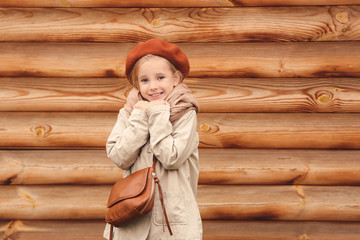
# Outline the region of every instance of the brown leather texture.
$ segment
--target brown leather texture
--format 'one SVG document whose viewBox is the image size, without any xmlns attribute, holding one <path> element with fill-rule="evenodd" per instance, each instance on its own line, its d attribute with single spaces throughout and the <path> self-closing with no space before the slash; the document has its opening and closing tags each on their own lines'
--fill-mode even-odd
<svg viewBox="0 0 360 240">
<path fill-rule="evenodd" d="M 107 202 L 108 212 L 106 218 L 107 223 L 111 224 L 110 235 L 110 240 L 113 238 L 113 226 L 118 227 L 128 224 L 134 219 L 145 215 L 152 210 L 154 204 L 155 190 L 155 185 L 158 184 L 159 196 L 163 211 L 163 213 L 170 235 L 173 235 L 167 215 L 163 198 L 162 188 L 161 187 L 160 182 L 155 172 L 155 167 L 157 160 L 154 155 L 154 159 L 152 167 L 142 169 L 126 177 L 119 180 L 115 183 L 109 196 L 108 203 Z"/>
<path fill-rule="evenodd" d="M 155 181 L 152 174 L 155 172 L 154 167 L 149 167 L 138 171 L 130 175 L 125 178 L 120 179 L 113 187 L 109 197 L 107 206 L 108 208 L 108 212 L 106 218 L 106 222 L 114 226 L 118 227 L 130 222 L 133 219 L 147 214 L 153 208 L 155 191 Z"/>
</svg>

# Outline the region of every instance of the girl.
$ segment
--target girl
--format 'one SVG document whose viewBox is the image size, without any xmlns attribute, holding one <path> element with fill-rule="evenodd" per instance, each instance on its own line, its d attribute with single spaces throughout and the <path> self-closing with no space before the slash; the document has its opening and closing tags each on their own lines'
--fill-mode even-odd
<svg viewBox="0 0 360 240">
<path fill-rule="evenodd" d="M 189 63 L 185 54 L 180 50 L 178 46 L 158 39 L 152 39 L 145 42 L 141 42 L 127 55 L 125 73 L 128 80 L 134 87 L 128 96 L 126 105 L 119 112 L 117 121 L 108 139 L 106 147 L 108 157 L 119 167 L 125 170 L 124 177 L 141 169 L 152 166 L 154 154 L 158 160 L 156 167 L 156 173 L 160 181 L 163 191 L 165 206 L 173 235 L 170 234 L 164 223 L 162 208 L 156 188 L 154 207 L 150 213 L 133 221 L 125 226 L 113 229 L 113 240 L 155 240 L 170 239 L 195 240 L 202 239 L 202 229 L 201 220 L 196 200 L 196 195 L 199 170 L 198 144 L 199 139 L 196 131 L 198 104 L 191 92 L 182 81 L 189 72 Z M 105 238 L 109 237 L 110 227 L 108 223 L 103 234 Z"/>
</svg>

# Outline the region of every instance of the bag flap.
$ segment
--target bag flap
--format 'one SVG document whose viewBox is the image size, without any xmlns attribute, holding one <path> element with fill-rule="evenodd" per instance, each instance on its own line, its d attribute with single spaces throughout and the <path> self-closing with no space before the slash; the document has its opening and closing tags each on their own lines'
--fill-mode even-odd
<svg viewBox="0 0 360 240">
<path fill-rule="evenodd" d="M 146 185 L 147 177 L 148 179 L 148 174 L 150 174 L 150 168 L 146 168 L 138 171 L 128 176 L 117 181 L 114 185 L 111 191 L 108 201 L 107 206 L 108 208 L 120 201 L 125 199 L 130 198 L 137 196 L 142 193 Z"/>
</svg>

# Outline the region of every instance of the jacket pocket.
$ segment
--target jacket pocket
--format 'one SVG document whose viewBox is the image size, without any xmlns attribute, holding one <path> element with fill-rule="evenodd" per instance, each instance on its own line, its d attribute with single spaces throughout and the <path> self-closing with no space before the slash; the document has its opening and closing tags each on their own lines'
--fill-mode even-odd
<svg viewBox="0 0 360 240">
<path fill-rule="evenodd" d="M 187 224 L 188 222 L 188 216 L 187 211 L 185 207 L 185 201 L 183 195 L 174 193 L 164 192 L 164 199 L 165 207 L 167 215 L 169 222 L 171 225 L 180 224 Z M 166 222 L 164 217 L 159 195 L 157 195 L 155 200 L 154 213 L 155 211 L 154 223 L 157 225 L 162 225 L 162 224 L 166 225 Z"/>
</svg>

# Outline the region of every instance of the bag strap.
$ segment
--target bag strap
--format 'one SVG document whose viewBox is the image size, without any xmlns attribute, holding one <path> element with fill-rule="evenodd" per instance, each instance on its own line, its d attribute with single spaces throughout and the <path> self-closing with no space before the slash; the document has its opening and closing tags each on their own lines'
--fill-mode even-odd
<svg viewBox="0 0 360 240">
<path fill-rule="evenodd" d="M 155 171 L 156 162 L 158 161 L 156 157 L 155 156 L 154 154 L 153 159 L 153 163 L 152 167 L 154 170 Z"/>
<path fill-rule="evenodd" d="M 153 160 L 154 176 L 154 178 L 155 182 L 158 186 L 160 202 L 161 202 L 163 213 L 163 219 L 162 217 L 163 225 L 163 230 L 165 233 L 164 224 L 164 217 L 170 234 L 171 235 L 173 235 L 170 225 L 167 215 L 165 206 L 163 198 L 163 194 L 161 184 L 160 186 L 160 181 L 157 176 L 155 172 L 155 166 L 157 161 L 158 161 L 154 154 Z"/>
<path fill-rule="evenodd" d="M 109 240 L 112 240 L 113 238 L 113 225 L 111 225 L 110 230 L 110 235 Z"/>
</svg>

